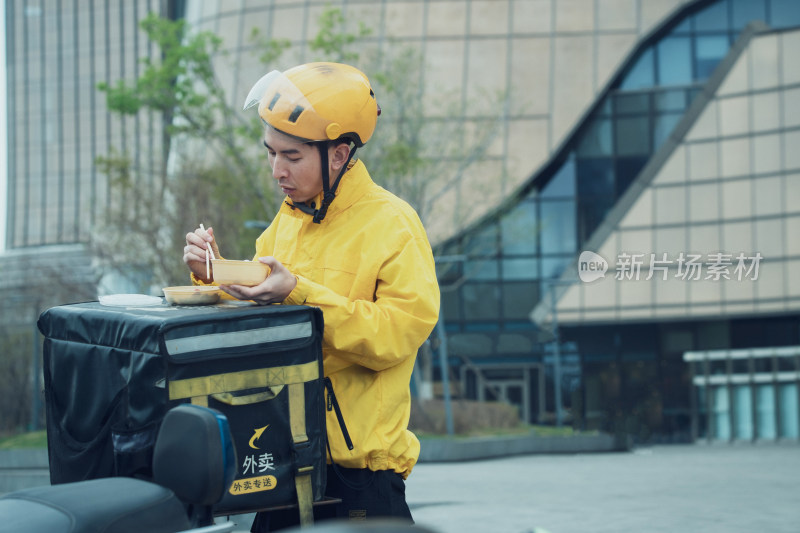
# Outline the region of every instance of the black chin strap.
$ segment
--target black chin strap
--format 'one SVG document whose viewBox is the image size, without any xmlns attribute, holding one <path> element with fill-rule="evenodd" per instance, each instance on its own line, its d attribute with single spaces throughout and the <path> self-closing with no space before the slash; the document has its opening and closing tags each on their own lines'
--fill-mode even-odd
<svg viewBox="0 0 800 533">
<path fill-rule="evenodd" d="M 350 151 L 348 159 L 340 171 L 333 185 L 330 186 L 329 173 L 328 150 L 328 142 L 322 142 L 317 144 L 320 155 L 322 175 L 323 193 L 322 204 L 318 210 L 312 205 L 304 203 L 296 204 L 288 201 L 286 202 L 290 207 L 298 209 L 302 212 L 311 215 L 314 223 L 318 224 L 325 218 L 328 208 L 334 199 L 336 190 L 344 173 L 349 169 L 350 163 L 356 151 L 356 147 L 354 145 Z"/>
</svg>

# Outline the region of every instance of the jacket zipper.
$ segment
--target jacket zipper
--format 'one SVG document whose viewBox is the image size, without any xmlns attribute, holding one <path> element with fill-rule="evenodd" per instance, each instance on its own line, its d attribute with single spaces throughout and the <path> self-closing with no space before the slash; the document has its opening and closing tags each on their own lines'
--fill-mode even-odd
<svg viewBox="0 0 800 533">
<path fill-rule="evenodd" d="M 334 410 L 346 444 L 349 450 L 353 450 L 354 446 L 347 430 L 343 416 L 339 405 L 334 393 L 331 381 L 329 377 L 325 377 L 324 381 L 327 392 L 327 410 L 329 411 Z"/>
</svg>

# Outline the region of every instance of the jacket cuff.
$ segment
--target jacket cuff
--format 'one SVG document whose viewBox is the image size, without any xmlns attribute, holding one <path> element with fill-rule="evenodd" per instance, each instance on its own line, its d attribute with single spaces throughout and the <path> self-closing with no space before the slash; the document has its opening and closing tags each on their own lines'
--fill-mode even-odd
<svg viewBox="0 0 800 533">
<path fill-rule="evenodd" d="M 290 294 L 286 298 L 283 303 L 290 305 L 303 305 L 306 303 L 310 289 L 310 282 L 305 278 L 301 276 L 295 276 L 297 280 L 297 284 Z"/>
</svg>

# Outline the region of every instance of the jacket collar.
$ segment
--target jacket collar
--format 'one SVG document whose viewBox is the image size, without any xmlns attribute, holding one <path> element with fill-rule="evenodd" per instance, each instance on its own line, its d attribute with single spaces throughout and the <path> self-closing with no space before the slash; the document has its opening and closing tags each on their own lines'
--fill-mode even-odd
<svg viewBox="0 0 800 533">
<path fill-rule="evenodd" d="M 335 197 L 328 209 L 326 218 L 322 220 L 323 225 L 329 216 L 335 215 L 347 209 L 362 197 L 373 183 L 365 166 L 361 160 L 357 158 L 351 165 L 348 171 L 343 175 L 335 193 Z M 314 199 L 314 205 L 320 206 L 324 195 L 321 191 Z"/>
</svg>

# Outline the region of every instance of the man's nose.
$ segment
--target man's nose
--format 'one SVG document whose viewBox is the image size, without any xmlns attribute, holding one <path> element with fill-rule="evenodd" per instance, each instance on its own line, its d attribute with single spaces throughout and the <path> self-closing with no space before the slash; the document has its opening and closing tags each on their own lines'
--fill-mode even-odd
<svg viewBox="0 0 800 533">
<path fill-rule="evenodd" d="M 273 161 L 272 168 L 274 178 L 279 179 L 287 176 L 288 172 L 286 163 L 280 156 L 276 156 Z"/>
</svg>

